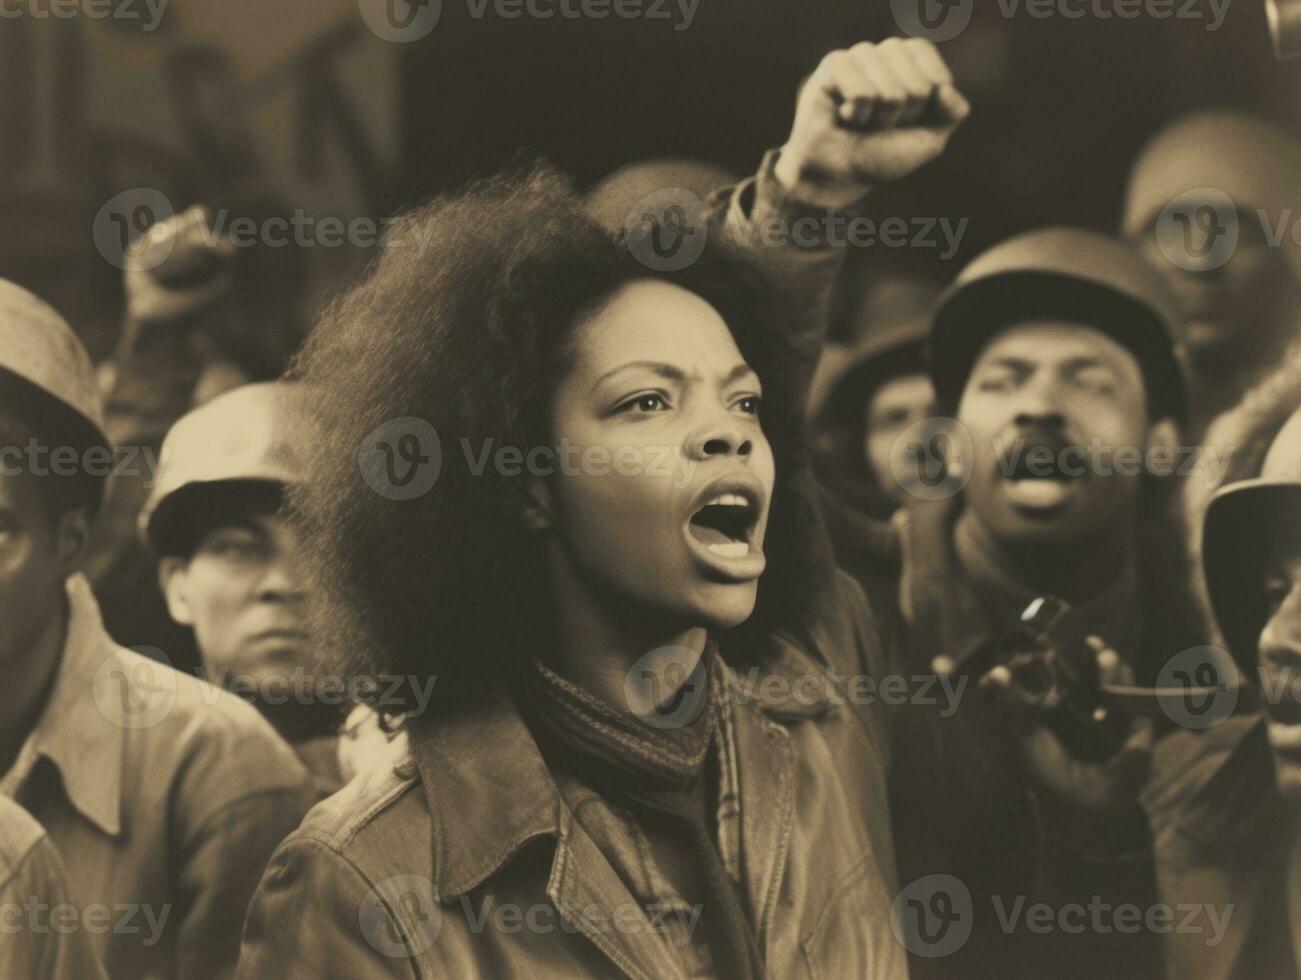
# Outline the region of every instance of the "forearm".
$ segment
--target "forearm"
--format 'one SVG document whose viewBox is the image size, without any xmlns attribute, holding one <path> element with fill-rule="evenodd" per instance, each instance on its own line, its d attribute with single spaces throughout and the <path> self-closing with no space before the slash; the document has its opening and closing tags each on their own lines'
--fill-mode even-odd
<svg viewBox="0 0 1301 980">
<path fill-rule="evenodd" d="M 112 358 L 100 367 L 100 384 L 105 403 L 108 433 L 114 444 L 122 446 L 158 445 L 173 422 L 189 409 L 204 362 L 193 344 L 193 332 L 183 323 L 129 323 L 125 326 L 122 340 Z"/>
<path fill-rule="evenodd" d="M 766 154 L 756 175 L 741 183 L 718 202 L 713 223 L 731 243 L 737 245 L 787 298 L 793 315 L 784 326 L 783 342 L 790 348 L 790 371 L 797 404 L 804 405 L 830 325 L 835 290 L 845 259 L 844 236 L 836 234 L 861 207 L 861 199 L 841 208 L 822 206 L 814 189 L 808 184 L 787 185 L 777 174 L 783 151 L 775 150 Z"/>
</svg>

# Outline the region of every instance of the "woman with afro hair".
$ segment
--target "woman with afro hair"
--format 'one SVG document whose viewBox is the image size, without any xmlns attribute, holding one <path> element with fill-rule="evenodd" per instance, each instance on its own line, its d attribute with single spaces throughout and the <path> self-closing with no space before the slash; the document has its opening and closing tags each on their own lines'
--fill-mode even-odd
<svg viewBox="0 0 1301 980">
<path fill-rule="evenodd" d="M 902 177 L 937 155 L 967 109 L 932 45 L 898 41 L 831 54 L 803 90 L 790 142 L 734 194 L 698 260 L 670 262 L 661 233 L 685 230 L 678 213 L 615 240 L 588 218 L 564 179 L 544 166 L 495 178 L 407 215 L 402 238 L 324 314 L 295 372 L 318 391 L 314 463 L 293 501 L 320 596 L 321 635 L 405 734 L 410 756 L 398 767 L 367 772 L 315 809 L 272 859 L 246 923 L 240 976 L 615 976 L 906 976 L 905 948 L 893 937 L 894 859 L 885 798 L 885 725 L 865 687 L 880 649 L 860 590 L 834 568 L 800 449 L 799 418 L 824 311 L 792 309 L 730 242 L 746 223 L 852 207 L 872 183 Z M 834 250 L 810 246 L 805 255 L 756 247 L 779 276 L 834 276 Z"/>
</svg>

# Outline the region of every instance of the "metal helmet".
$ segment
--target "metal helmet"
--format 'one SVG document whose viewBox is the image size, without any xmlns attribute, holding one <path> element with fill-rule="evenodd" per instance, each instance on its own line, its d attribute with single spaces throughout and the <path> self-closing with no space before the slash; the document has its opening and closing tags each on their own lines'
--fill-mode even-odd
<svg viewBox="0 0 1301 980">
<path fill-rule="evenodd" d="M 80 430 L 84 440 L 97 445 L 111 445 L 105 429 L 103 406 L 97 383 L 95 370 L 83 345 L 63 318 L 49 305 L 28 291 L 9 281 L 0 279 L 0 386 L 18 385 L 28 394 L 34 391 L 60 405 L 66 418 L 54 420 L 56 426 L 68 424 Z"/>
<path fill-rule="evenodd" d="M 1234 657 L 1247 668 L 1254 668 L 1258 639 L 1269 615 L 1260 579 L 1270 511 L 1277 502 L 1293 507 L 1301 520 L 1301 409 L 1289 418 L 1271 444 L 1258 477 L 1224 486 L 1212 499 L 1204 520 L 1203 567 L 1214 614 Z"/>
<path fill-rule="evenodd" d="M 187 510 L 201 496 L 199 491 L 227 484 L 268 483 L 290 486 L 301 481 L 306 463 L 300 448 L 305 438 L 304 424 L 310 421 L 308 406 L 309 387 L 295 382 L 268 382 L 242 386 L 221 395 L 183 416 L 169 430 L 160 452 L 157 479 L 139 518 L 140 528 L 159 555 L 175 546 L 177 532 L 185 526 Z"/>
<path fill-rule="evenodd" d="M 970 263 L 940 299 L 930 325 L 929 363 L 939 402 L 950 412 L 955 411 L 973 364 L 988 341 L 1000 330 L 1031 319 L 1048 318 L 1087 323 L 1133 352 L 1143 370 L 1152 417 L 1184 419 L 1187 410 L 1184 377 L 1180 361 L 1179 320 L 1176 303 L 1165 284 L 1132 247 L 1107 235 L 1073 228 L 1055 227 L 1024 233 L 991 248 Z"/>
</svg>

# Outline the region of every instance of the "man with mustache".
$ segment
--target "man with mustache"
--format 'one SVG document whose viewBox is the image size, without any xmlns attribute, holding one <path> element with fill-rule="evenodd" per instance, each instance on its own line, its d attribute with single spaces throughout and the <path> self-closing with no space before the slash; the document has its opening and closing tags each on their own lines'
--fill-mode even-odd
<svg viewBox="0 0 1301 980">
<path fill-rule="evenodd" d="M 1144 527 L 1160 528 L 1170 482 L 1156 461 L 1173 461 L 1186 399 L 1173 335 L 1178 316 L 1160 283 L 1126 246 L 1100 235 L 1056 227 L 1028 233 L 995 247 L 973 262 L 941 300 L 930 329 L 930 370 L 942 411 L 953 416 L 946 483 L 915 488 L 921 498 L 897 520 L 902 560 L 869 585 L 874 605 L 894 633 L 895 668 L 904 673 L 961 670 L 965 655 L 1008 633 L 1036 597 L 1051 596 L 1070 605 L 1104 682 L 1150 682 L 1197 620 L 1169 622 L 1168 567 L 1152 575 Z M 1123 964 L 1128 976 L 1158 973 L 1155 937 L 1093 934 L 1037 936 L 992 920 L 1020 896 L 1058 906 L 1102 896 L 1147 907 L 1154 898 L 1146 819 L 1135 797 L 1146 772 L 1151 726 L 1134 725 L 1129 741 L 1105 762 L 1084 763 L 1034 716 L 1005 666 L 977 670 L 984 697 L 968 697 L 948 720 L 920 705 L 900 715 L 893 783 L 902 881 L 941 871 L 966 882 L 976 903 L 976 933 L 968 951 L 975 963 L 1021 961 L 1031 976 L 1070 957 L 1082 975 L 1101 975 Z"/>
<path fill-rule="evenodd" d="M 944 419 L 901 436 L 898 452 L 921 463 L 910 502 L 895 518 L 900 557 L 858 568 L 891 656 L 890 672 L 914 679 L 973 669 L 963 661 L 1010 632 L 1035 598 L 1052 596 L 1069 604 L 1080 627 L 1080 655 L 1094 659 L 1104 683 L 1151 682 L 1171 654 L 1202 641 L 1201 620 L 1187 595 L 1185 547 L 1178 522 L 1167 518 L 1179 425 L 1186 411 L 1173 299 L 1135 250 L 1105 236 L 1070 229 L 1046 229 L 1019 236 L 979 256 L 944 295 L 929 326 L 929 368 Z M 932 944 L 933 932 L 903 930 L 913 976 L 1056 976 L 1069 961 L 1073 976 L 1161 975 L 1158 936 L 1110 928 L 1034 933 L 1016 911 L 1037 902 L 1150 906 L 1156 900 L 1148 821 L 1136 798 L 1150 759 L 1151 724 L 1121 722 L 1121 749 L 1099 764 L 1083 762 L 1026 710 L 1006 668 L 976 670 L 972 685 L 951 717 L 923 697 L 893 712 L 891 795 L 901 885 L 928 888 L 934 912 L 970 907 L 971 936 L 957 950 Z M 825 310 L 839 265 L 834 247 L 756 249 L 775 274 Z M 760 221 L 783 205 L 761 179 L 757 190 L 744 184 L 733 197 L 727 222 Z M 851 188 L 820 184 L 811 165 L 803 199 L 845 209 Z M 835 134 L 822 135 L 833 159 Z"/>
</svg>

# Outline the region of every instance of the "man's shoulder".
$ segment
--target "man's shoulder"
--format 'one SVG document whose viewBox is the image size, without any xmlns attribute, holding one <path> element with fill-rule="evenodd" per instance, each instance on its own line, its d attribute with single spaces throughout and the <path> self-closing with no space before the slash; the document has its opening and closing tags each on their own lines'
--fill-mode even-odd
<svg viewBox="0 0 1301 980">
<path fill-rule="evenodd" d="M 157 722 L 214 732 L 226 731 L 256 738 L 273 732 L 269 725 L 249 703 L 199 677 L 191 675 L 130 649 L 118 646 L 109 655 L 121 672 L 122 682 L 140 699 L 140 703 L 149 705 L 147 714 L 158 715 Z M 140 727 L 152 727 L 142 723 Z"/>
<path fill-rule="evenodd" d="M 307 782 L 306 771 L 290 747 L 252 705 L 211 683 L 119 646 L 110 653 L 111 666 L 118 667 L 123 687 L 122 705 L 132 705 L 134 713 L 124 718 L 130 742 L 153 760 L 158 772 L 199 764 L 223 774 L 216 779 L 237 784 L 250 792 L 283 788 L 301 789 Z"/>
</svg>

